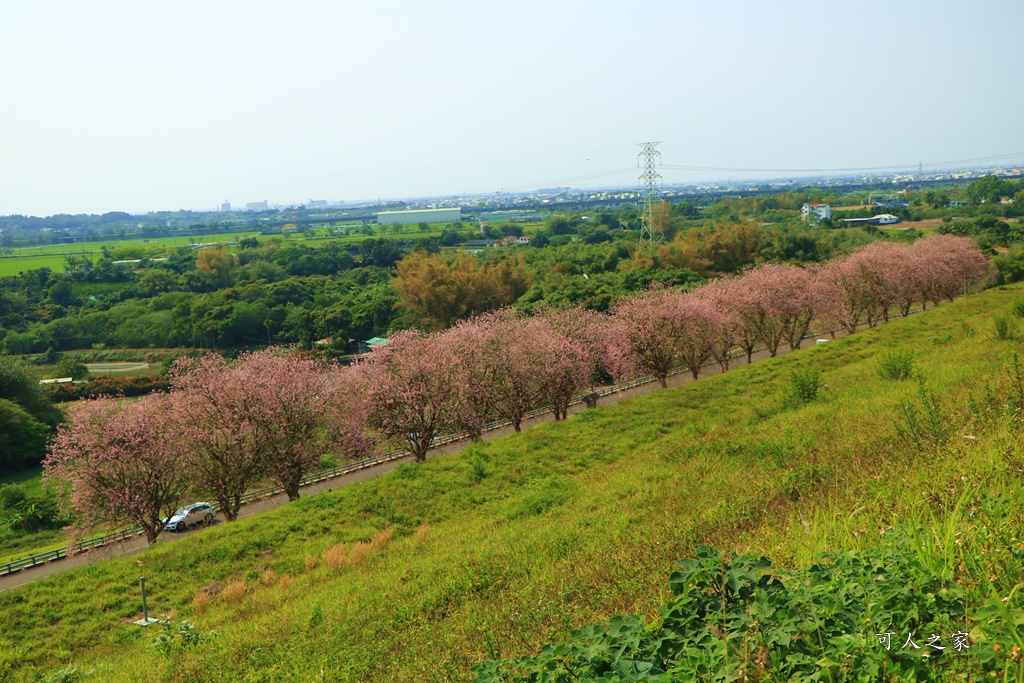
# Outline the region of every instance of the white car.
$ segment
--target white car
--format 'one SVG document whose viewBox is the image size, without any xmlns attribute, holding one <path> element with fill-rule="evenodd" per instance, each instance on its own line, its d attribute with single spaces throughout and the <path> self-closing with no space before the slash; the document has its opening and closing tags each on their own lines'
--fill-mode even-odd
<svg viewBox="0 0 1024 683">
<path fill-rule="evenodd" d="M 166 520 L 164 529 L 167 531 L 183 531 L 191 527 L 208 523 L 214 519 L 216 513 L 213 506 L 207 502 L 199 502 L 181 508 L 175 512 L 173 516 Z"/>
</svg>

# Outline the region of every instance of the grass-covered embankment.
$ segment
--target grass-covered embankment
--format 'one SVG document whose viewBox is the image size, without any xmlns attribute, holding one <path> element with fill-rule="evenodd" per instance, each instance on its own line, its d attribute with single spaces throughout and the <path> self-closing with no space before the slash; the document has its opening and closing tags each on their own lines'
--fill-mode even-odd
<svg viewBox="0 0 1024 683">
<path fill-rule="evenodd" d="M 992 316 L 1008 311 L 1022 290 L 998 289 L 804 351 L 574 417 L 400 470 L 380 479 L 307 499 L 252 519 L 213 529 L 133 558 L 107 561 L 0 594 L 0 680 L 22 681 L 73 663 L 103 681 L 173 681 L 465 680 L 480 660 L 530 654 L 546 643 L 566 640 L 571 630 L 627 612 L 654 619 L 670 594 L 667 578 L 676 560 L 694 556 L 699 545 L 768 555 L 778 567 L 801 568 L 826 550 L 866 550 L 891 544 L 887 528 L 920 521 L 921 537 L 897 552 L 921 551 L 922 562 L 940 561 L 962 583 L 968 616 L 991 600 L 990 584 L 1014 605 L 1011 587 L 1022 579 L 1014 544 L 1021 534 L 1020 415 L 1005 413 L 1016 389 L 1008 366 L 1019 344 L 991 339 Z M 895 350 L 912 351 L 926 386 L 923 401 L 917 382 L 882 379 L 878 359 Z M 159 629 L 138 629 L 137 560 L 143 561 L 152 610 L 177 624 L 153 647 Z M 998 496 L 999 536 L 976 524 L 964 502 L 979 496 L 974 487 Z M 809 369 L 824 373 L 817 399 L 805 403 L 792 399 L 792 376 Z M 863 638 L 898 624 L 864 623 Z M 223 589 L 211 598 L 199 591 L 215 580 Z"/>
</svg>

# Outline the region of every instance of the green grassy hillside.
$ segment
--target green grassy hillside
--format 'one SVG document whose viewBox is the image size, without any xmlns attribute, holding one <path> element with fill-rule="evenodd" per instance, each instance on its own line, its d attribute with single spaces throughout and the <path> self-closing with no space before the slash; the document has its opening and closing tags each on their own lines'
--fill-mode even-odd
<svg viewBox="0 0 1024 683">
<path fill-rule="evenodd" d="M 309 498 L 254 518 L 212 529 L 131 558 L 106 561 L 0 594 L 0 681 L 28 681 L 71 664 L 100 681 L 395 681 L 468 680 L 481 660 L 531 655 L 547 643 L 564 641 L 574 629 L 629 612 L 654 620 L 670 595 L 668 579 L 676 560 L 695 556 L 699 546 L 765 555 L 779 568 L 798 570 L 830 550 L 895 552 L 918 557 L 921 570 L 962 588 L 968 608 L 964 623 L 981 648 L 1012 648 L 1013 629 L 966 623 L 997 592 L 1011 608 L 1020 600 L 1022 525 L 1024 377 L 1013 375 L 1013 355 L 1024 351 L 1018 342 L 992 339 L 993 316 L 1008 312 L 1024 290 L 1000 288 L 813 348 L 584 414 L 399 470 L 380 479 Z M 172 627 L 141 629 L 129 623 L 141 616 L 137 585 L 140 572 L 146 574 L 151 611 L 172 621 Z M 898 351 L 911 353 L 923 382 L 884 379 L 878 371 L 881 358 L 899 366 Z M 793 387 L 806 389 L 818 370 L 823 382 L 814 399 L 802 401 Z M 967 677 L 965 665 L 941 673 L 951 680 Z M 891 624 L 868 623 L 865 638 Z"/>
</svg>

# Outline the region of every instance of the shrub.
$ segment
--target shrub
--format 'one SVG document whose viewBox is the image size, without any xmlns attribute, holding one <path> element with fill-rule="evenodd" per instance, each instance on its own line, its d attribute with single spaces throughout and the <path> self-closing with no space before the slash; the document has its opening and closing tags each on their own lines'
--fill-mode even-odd
<svg viewBox="0 0 1024 683">
<path fill-rule="evenodd" d="M 157 636 L 152 643 L 151 647 L 162 654 L 169 655 L 177 651 L 193 648 L 215 637 L 216 633 L 212 632 L 205 633 L 199 630 L 190 621 L 183 621 L 176 625 L 169 622 L 164 622 L 164 632 Z"/>
<path fill-rule="evenodd" d="M 877 361 L 877 370 L 880 376 L 884 379 L 892 381 L 903 381 L 909 379 L 913 376 L 914 364 L 914 352 L 907 350 L 901 351 L 893 351 L 885 354 Z"/>
<path fill-rule="evenodd" d="M 875 641 L 877 631 L 951 634 L 960 630 L 966 605 L 964 587 L 942 576 L 907 551 L 829 552 L 808 568 L 786 571 L 775 569 L 767 558 L 748 555 L 725 556 L 707 547 L 699 547 L 694 558 L 679 562 L 669 580 L 672 595 L 652 624 L 635 615 L 616 616 L 604 624 L 582 627 L 567 635 L 562 642 L 541 648 L 536 655 L 501 661 L 487 660 L 471 669 L 478 683 L 505 683 L 509 681 L 794 681 L 947 680 L 936 672 L 950 669 L 957 652 L 949 649 L 928 659 L 913 651 L 900 653 L 898 641 L 891 650 Z M 978 658 L 993 677 L 1005 665 L 992 657 Z M 872 634 L 866 647 L 865 630 Z"/>
<path fill-rule="evenodd" d="M 9 509 L 14 507 L 26 499 L 26 494 L 24 489 L 20 486 L 16 484 L 8 484 L 0 486 L 0 509 L 6 508 Z"/>
<path fill-rule="evenodd" d="M 1012 315 L 1018 318 L 1024 318 L 1024 300 L 1017 300 L 1012 304 L 1011 311 Z"/>
<path fill-rule="evenodd" d="M 317 602 L 311 610 L 308 620 L 308 626 L 310 630 L 314 630 L 323 622 L 323 611 L 321 603 Z"/>
<path fill-rule="evenodd" d="M 76 666 L 72 665 L 58 671 L 42 679 L 40 683 L 76 683 L 90 677 L 94 674 L 94 670 L 90 669 L 81 669 Z"/>
<path fill-rule="evenodd" d="M 483 458 L 478 454 L 472 457 L 469 462 L 470 466 L 470 477 L 473 482 L 478 483 L 487 477 L 489 473 L 489 469 Z"/>
<path fill-rule="evenodd" d="M 803 370 L 794 370 L 790 376 L 790 383 L 791 395 L 795 402 L 805 404 L 816 400 L 820 388 L 822 383 L 822 376 L 820 371 L 816 369 L 810 368 Z"/>
<path fill-rule="evenodd" d="M 60 510 L 56 497 L 52 494 L 28 497 L 10 507 L 11 516 L 6 519 L 7 527 L 13 531 L 30 532 L 45 529 L 53 529 L 65 526 L 68 522 Z"/>
<path fill-rule="evenodd" d="M 806 465 L 786 472 L 783 476 L 781 484 L 781 490 L 788 498 L 795 501 L 800 499 L 819 485 L 823 480 L 823 471 L 816 465 Z"/>
<path fill-rule="evenodd" d="M 1003 341 L 1016 339 L 1017 335 L 1017 324 L 1015 319 L 1008 315 L 998 315 L 993 318 L 993 336 L 995 340 Z"/>
<path fill-rule="evenodd" d="M 917 380 L 918 386 L 914 399 L 908 398 L 901 399 L 897 416 L 896 431 L 898 437 L 903 444 L 915 452 L 935 451 L 948 440 L 952 432 L 948 415 L 939 402 L 937 397 L 926 385 L 923 378 L 919 374 Z"/>
</svg>

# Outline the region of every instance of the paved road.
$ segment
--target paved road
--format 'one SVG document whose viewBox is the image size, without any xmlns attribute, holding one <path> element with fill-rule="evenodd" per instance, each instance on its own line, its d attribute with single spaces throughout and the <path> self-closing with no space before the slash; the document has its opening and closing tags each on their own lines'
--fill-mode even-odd
<svg viewBox="0 0 1024 683">
<path fill-rule="evenodd" d="M 0 592 L 73 568 L 90 565 L 108 558 L 135 554 L 146 548 L 145 538 L 136 537 L 127 541 L 101 548 L 66 559 L 42 565 L 0 578 Z M 413 460 L 408 457 L 304 487 L 302 493 L 303 497 L 339 488 L 350 484 L 375 478 L 393 470 L 401 464 Z M 661 388 L 657 381 L 651 381 L 641 385 L 602 397 L 598 400 L 598 407 L 612 404 L 621 400 L 650 393 Z M 287 495 L 281 494 L 242 506 L 239 518 L 258 514 L 288 504 Z M 445 445 L 431 450 L 426 457 L 436 457 L 457 452 L 469 444 L 468 439 Z M 682 371 L 670 376 L 667 381 L 670 387 L 682 385 L 693 381 L 690 371 Z M 482 438 L 488 440 L 504 437 L 515 432 L 510 425 L 485 432 Z M 541 423 L 554 421 L 552 412 L 523 421 L 522 428 L 527 429 Z M 158 543 L 172 542 L 181 536 L 203 532 L 197 529 L 180 534 L 166 533 L 160 535 Z M 720 374 L 720 370 L 716 362 L 705 366 L 702 372 L 702 377 Z M 771 357 L 766 350 L 753 353 L 752 363 Z M 568 412 L 570 416 L 587 409 L 583 403 L 570 407 Z M 745 356 L 732 361 L 731 368 L 747 364 Z M 814 344 L 813 337 L 804 341 L 804 348 Z M 779 349 L 779 356 L 789 352 L 788 346 Z M 836 331 L 835 337 L 845 336 L 845 331 Z M 223 517 L 219 515 L 215 524 L 223 523 Z"/>
</svg>

